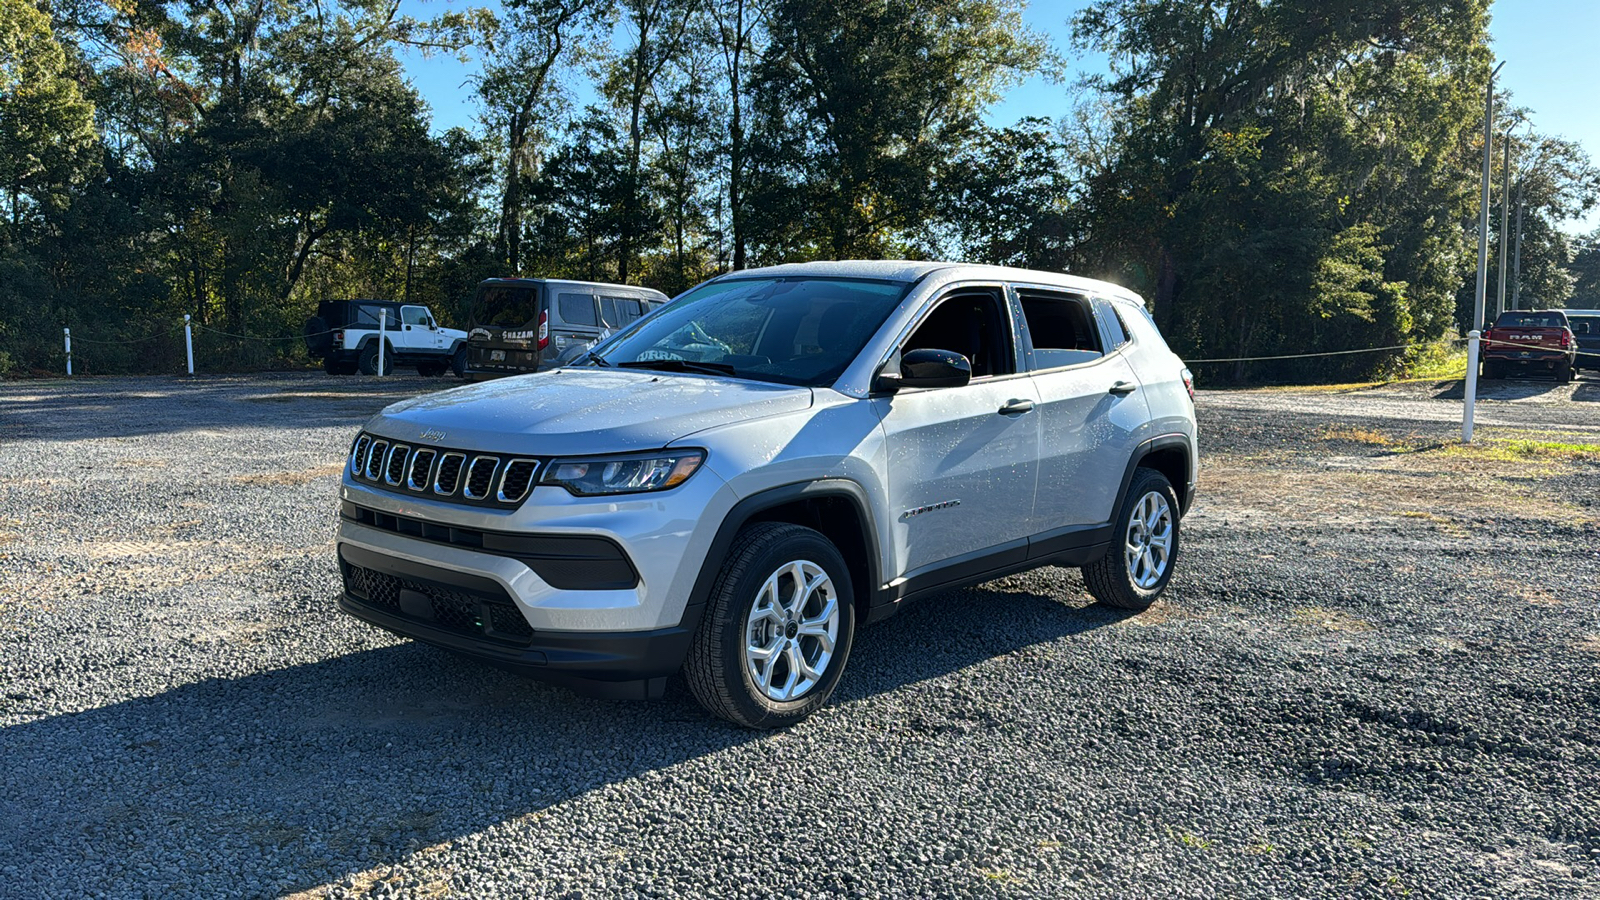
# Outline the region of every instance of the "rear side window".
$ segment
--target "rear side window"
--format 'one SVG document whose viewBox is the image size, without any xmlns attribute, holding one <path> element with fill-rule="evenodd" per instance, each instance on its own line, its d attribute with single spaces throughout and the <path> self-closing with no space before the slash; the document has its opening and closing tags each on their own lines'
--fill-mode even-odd
<svg viewBox="0 0 1600 900">
<path fill-rule="evenodd" d="M 1068 294 L 1034 291 L 1020 291 L 1020 296 L 1025 320 L 1033 348 L 1033 369 L 1040 370 L 1090 362 L 1101 357 L 1103 353 L 1099 329 L 1096 325 L 1088 298 Z"/>
<path fill-rule="evenodd" d="M 356 326 L 378 327 L 380 323 L 380 315 L 387 309 L 381 306 L 365 305 L 357 305 L 354 309 L 353 321 Z M 387 318 L 387 324 L 391 327 L 398 325 L 392 312 Z"/>
<path fill-rule="evenodd" d="M 630 298 L 601 296 L 600 300 L 602 321 L 606 325 L 616 329 L 641 317 L 641 304 L 639 300 Z"/>
<path fill-rule="evenodd" d="M 558 297 L 558 309 L 561 320 L 568 325 L 598 326 L 594 300 L 591 295 L 575 293 L 560 293 Z"/>
<path fill-rule="evenodd" d="M 1115 303 L 1104 299 L 1095 301 L 1096 310 L 1110 342 L 1108 351 L 1113 351 L 1127 344 L 1130 340 L 1125 326 L 1121 319 Z"/>
</svg>

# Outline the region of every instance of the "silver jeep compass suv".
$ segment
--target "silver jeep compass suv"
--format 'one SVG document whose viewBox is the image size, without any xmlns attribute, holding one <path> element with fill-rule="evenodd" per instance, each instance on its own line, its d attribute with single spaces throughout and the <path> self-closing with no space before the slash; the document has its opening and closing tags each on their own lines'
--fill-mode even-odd
<svg viewBox="0 0 1600 900">
<path fill-rule="evenodd" d="M 945 263 L 830 262 L 741 271 L 708 281 L 623 330 L 568 367 L 420 397 L 385 409 L 356 436 L 343 482 L 338 557 L 344 580 L 343 609 L 375 625 L 522 672 L 613 696 L 658 696 L 677 670 L 707 710 L 748 727 L 794 724 L 825 703 L 845 670 L 856 626 L 888 617 L 909 599 L 1044 565 L 1082 567 L 1089 591 L 1103 603 L 1142 610 L 1164 590 L 1179 555 L 1179 521 L 1193 498 L 1197 466 L 1195 418 L 1188 372 L 1164 342 L 1138 297 L 1113 285 L 1050 273 Z"/>
</svg>

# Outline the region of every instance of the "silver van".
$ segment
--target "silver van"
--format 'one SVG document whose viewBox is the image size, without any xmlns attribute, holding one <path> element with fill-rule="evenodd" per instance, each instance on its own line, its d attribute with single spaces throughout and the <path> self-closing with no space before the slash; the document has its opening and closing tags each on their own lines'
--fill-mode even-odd
<svg viewBox="0 0 1600 900">
<path fill-rule="evenodd" d="M 612 332 L 625 328 L 669 299 L 661 292 L 643 287 L 591 282 L 535 278 L 493 278 L 480 282 L 468 311 L 468 340 L 453 361 L 456 374 L 472 381 L 551 368 L 576 357 Z"/>
</svg>

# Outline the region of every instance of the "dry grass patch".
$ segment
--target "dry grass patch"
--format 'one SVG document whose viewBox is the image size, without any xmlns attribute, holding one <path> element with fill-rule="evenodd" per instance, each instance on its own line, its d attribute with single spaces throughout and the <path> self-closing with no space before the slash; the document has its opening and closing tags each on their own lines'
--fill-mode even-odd
<svg viewBox="0 0 1600 900">
<path fill-rule="evenodd" d="M 1202 491 L 1208 515 L 1249 522 L 1264 521 L 1334 527 L 1364 527 L 1386 517 L 1427 521 L 1454 530 L 1472 518 L 1519 517 L 1579 525 L 1600 521 L 1594 510 L 1565 504 L 1559 497 L 1535 492 L 1525 484 L 1531 473 L 1528 462 L 1478 458 L 1430 450 L 1402 452 L 1360 459 L 1357 466 L 1338 459 L 1284 459 L 1280 457 L 1210 457 L 1202 471 Z M 1582 464 L 1554 458 L 1547 464 L 1555 469 Z"/>
<path fill-rule="evenodd" d="M 1332 632 L 1349 633 L 1361 633 L 1374 631 L 1375 627 L 1369 622 L 1341 611 L 1318 607 L 1302 607 L 1295 610 L 1293 616 L 1295 622 L 1304 625 L 1322 628 Z"/>
<path fill-rule="evenodd" d="M 1200 618 L 1197 614 L 1163 600 L 1158 600 L 1145 610 L 1124 620 L 1123 624 L 1145 627 L 1151 627 L 1172 622 Z"/>
<path fill-rule="evenodd" d="M 1600 635 L 1591 634 L 1586 636 L 1575 643 L 1574 646 L 1579 651 L 1600 655 Z"/>
<path fill-rule="evenodd" d="M 303 470 L 248 474 L 234 477 L 233 482 L 250 485 L 275 486 L 296 486 L 308 483 L 318 478 L 340 474 L 345 466 L 341 463 L 321 466 Z"/>
<path fill-rule="evenodd" d="M 1395 446 L 1401 442 L 1376 430 L 1349 425 L 1327 425 L 1319 428 L 1315 436 L 1324 441 L 1345 441 L 1387 448 Z"/>
</svg>

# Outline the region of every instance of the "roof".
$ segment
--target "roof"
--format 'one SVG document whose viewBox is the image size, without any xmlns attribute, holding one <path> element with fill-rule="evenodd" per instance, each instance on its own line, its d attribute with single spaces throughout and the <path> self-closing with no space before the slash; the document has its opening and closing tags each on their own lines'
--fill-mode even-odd
<svg viewBox="0 0 1600 900">
<path fill-rule="evenodd" d="M 493 277 L 485 279 L 483 282 L 544 284 L 592 287 L 599 287 L 611 289 L 643 292 L 651 295 L 665 296 L 662 292 L 643 286 L 612 283 L 536 277 Z"/>
<path fill-rule="evenodd" d="M 876 260 L 837 260 L 786 264 L 727 273 L 724 277 L 791 276 L 869 278 L 903 282 L 915 282 L 935 273 L 952 278 L 967 277 L 1050 285 L 1085 291 L 1116 295 L 1137 301 L 1137 295 L 1125 288 L 1106 282 L 1060 273 L 991 265 L 938 261 Z"/>
</svg>

